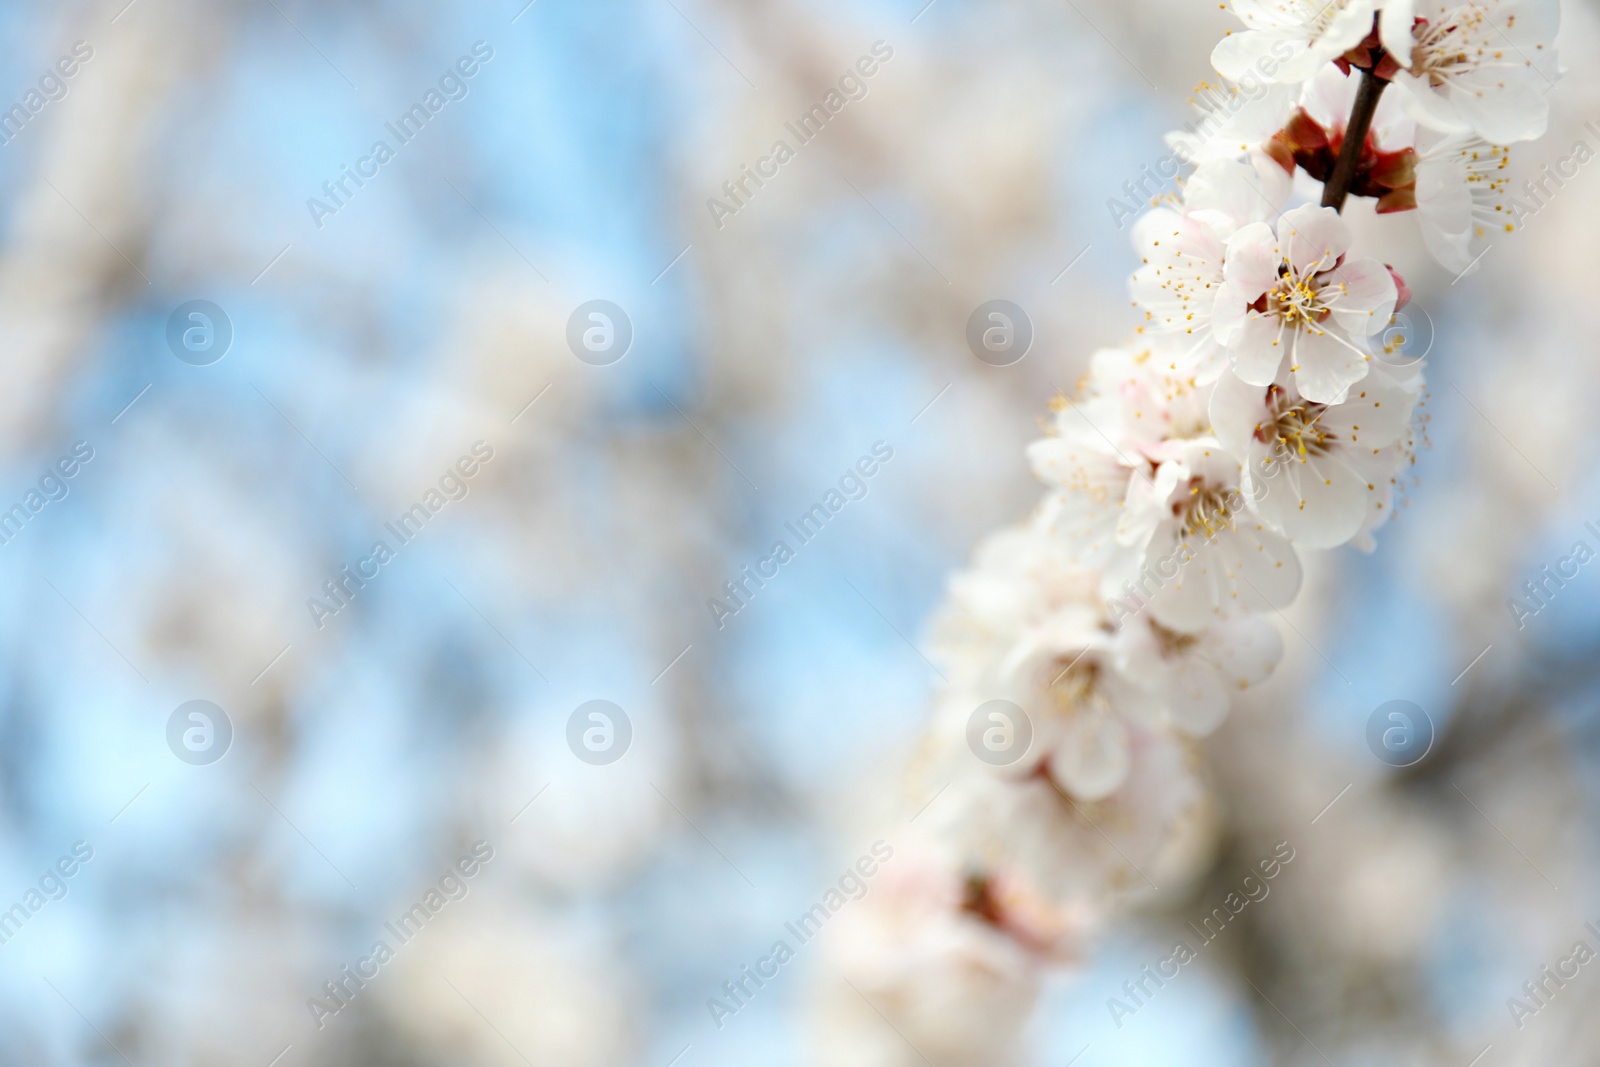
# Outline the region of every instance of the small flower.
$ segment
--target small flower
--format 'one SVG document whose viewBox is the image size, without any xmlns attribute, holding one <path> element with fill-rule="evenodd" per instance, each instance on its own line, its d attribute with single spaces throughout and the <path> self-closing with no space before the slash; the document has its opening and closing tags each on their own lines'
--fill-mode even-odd
<svg viewBox="0 0 1600 1067">
<path fill-rule="evenodd" d="M 1262 222 L 1238 230 L 1228 242 L 1224 282 L 1217 295 L 1211 323 L 1218 341 L 1227 349 L 1235 373 L 1247 383 L 1264 387 L 1275 382 L 1286 359 L 1301 394 L 1320 403 L 1336 403 L 1366 374 L 1369 358 L 1364 339 L 1388 326 L 1398 295 L 1388 269 L 1376 259 L 1346 259 L 1351 240 L 1349 228 L 1334 209 L 1305 205 L 1285 213 L 1279 220 L 1276 234 Z"/>
<path fill-rule="evenodd" d="M 1190 737 L 1206 737 L 1220 725 L 1230 709 L 1233 694 L 1267 679 L 1283 656 L 1283 639 L 1271 622 L 1258 616 L 1243 616 L 1221 621 L 1194 635 L 1168 629 L 1143 613 L 1122 625 L 1113 643 L 1113 659 L 1119 671 L 1151 692 L 1164 710 L 1164 721 Z"/>
<path fill-rule="evenodd" d="M 1068 794 L 1041 768 L 1021 778 L 996 774 L 973 759 L 963 737 L 965 721 L 979 695 L 947 690 L 913 774 L 913 792 L 923 798 L 945 793 L 913 827 L 944 843 L 957 867 L 984 873 L 1007 916 L 1003 925 L 1009 932 L 1028 931 L 1020 940 L 1050 943 L 1058 956 L 1078 952 L 1122 897 L 1147 885 L 1137 871 L 1156 871 L 1176 832 L 1203 807 L 1203 788 L 1188 741 L 1169 733 L 1128 724 L 1129 769 L 1120 787 L 1102 799 L 1090 800 Z"/>
<path fill-rule="evenodd" d="M 1541 137 L 1548 123 L 1548 93 L 1559 73 L 1554 44 L 1560 14 L 1557 0 L 1388 0 L 1381 15 L 1382 43 L 1399 67 L 1391 80 L 1416 121 L 1441 132 L 1475 131 L 1481 138 L 1500 145 Z"/>
<path fill-rule="evenodd" d="M 873 877 L 871 892 L 831 919 L 820 940 L 831 976 L 817 991 L 818 1043 L 822 1061 L 836 1067 L 869 1067 L 904 1063 L 906 1041 L 944 1065 L 1013 1063 L 1020 1033 L 1037 997 L 1045 955 L 1020 934 L 1032 933 L 1024 924 L 1034 917 L 1007 887 L 985 885 L 982 901 L 972 904 L 971 878 L 949 862 L 939 842 L 895 837 L 893 858 Z M 1065 930 L 1047 924 L 1043 933 L 1056 935 L 1069 949 L 1089 940 L 1088 919 L 1072 915 Z M 1043 922 L 1056 922 L 1053 912 Z"/>
<path fill-rule="evenodd" d="M 1238 81 L 1252 73 L 1277 82 L 1298 83 L 1313 76 L 1318 68 L 1360 43 L 1373 28 L 1377 4 L 1372 0 L 1233 0 L 1232 8 L 1248 28 L 1225 37 L 1215 48 L 1211 57 L 1214 68 L 1225 77 Z"/>
<path fill-rule="evenodd" d="M 1252 510 L 1302 548 L 1330 548 L 1348 542 L 1370 524 L 1372 512 L 1386 509 L 1393 478 L 1407 456 L 1408 429 L 1416 395 L 1407 383 L 1407 373 L 1377 363 L 1344 403 L 1329 405 L 1307 400 L 1290 385 L 1255 386 L 1231 377 L 1219 382 L 1212 396 L 1212 419 L 1223 445 L 1246 462 L 1241 489 Z"/>
<path fill-rule="evenodd" d="M 1162 441 L 1208 434 L 1209 390 L 1173 369 L 1173 355 L 1147 346 L 1101 350 L 1093 356 L 1083 398 L 1059 403 L 1050 436 L 1029 446 L 1028 457 L 1036 476 L 1054 490 L 1042 509 L 1043 520 L 1063 544 L 1067 560 L 1073 565 L 1099 570 L 1116 569 L 1118 558 L 1142 559 L 1151 525 L 1140 518 L 1137 507 L 1127 508 L 1132 483 L 1150 479 Z"/>
<path fill-rule="evenodd" d="M 1283 170 L 1268 161 L 1263 168 L 1233 160 L 1216 160 L 1199 167 L 1186 184 L 1181 210 L 1157 207 L 1140 218 L 1133 230 L 1134 245 L 1143 255 L 1143 264 L 1129 280 L 1133 306 L 1143 309 L 1144 331 L 1176 338 L 1182 346 L 1175 364 L 1185 370 L 1194 370 L 1201 382 L 1213 381 L 1224 365 L 1212 327 L 1213 306 L 1222 281 L 1228 240 L 1241 226 L 1275 217 L 1291 190 Z"/>
<path fill-rule="evenodd" d="M 1147 693 L 1109 666 L 1110 634 L 1103 601 L 1096 595 L 1094 576 L 1066 563 L 1061 542 L 1034 524 L 1003 530 L 980 546 L 974 567 L 952 584 L 952 605 L 939 619 L 937 647 L 952 663 L 951 677 L 987 694 L 1017 703 L 1032 719 L 1033 739 L 1025 758 L 1007 766 L 1004 773 L 1022 778 L 1044 772 L 1062 789 L 1085 801 L 1102 798 L 1121 786 L 1131 763 L 1125 716 L 1154 725 L 1160 716 Z"/>
<path fill-rule="evenodd" d="M 1514 230 L 1509 179 L 1505 175 L 1509 160 L 1509 148 L 1489 144 L 1473 133 L 1442 134 L 1424 130 L 1418 141 L 1415 196 L 1425 245 L 1437 261 L 1447 269 L 1461 274 L 1474 270 L 1490 235 Z"/>
<path fill-rule="evenodd" d="M 1198 114 L 1183 130 L 1169 133 L 1165 141 L 1187 162 L 1200 165 L 1220 159 L 1235 160 L 1261 148 L 1282 128 L 1294 109 L 1298 95 L 1297 86 L 1256 81 L 1240 84 L 1224 80 L 1219 84 L 1203 83 L 1196 88 L 1189 101 Z"/>
<path fill-rule="evenodd" d="M 1302 571 L 1294 550 L 1287 540 L 1248 513 L 1239 485 L 1241 465 L 1214 437 L 1170 442 L 1152 483 L 1135 483 L 1141 502 L 1137 513 L 1152 525 L 1143 559 L 1124 569 L 1105 573 L 1101 592 L 1148 611 L 1163 627 L 1185 633 L 1196 633 L 1224 618 L 1287 607 L 1299 590 Z"/>
</svg>

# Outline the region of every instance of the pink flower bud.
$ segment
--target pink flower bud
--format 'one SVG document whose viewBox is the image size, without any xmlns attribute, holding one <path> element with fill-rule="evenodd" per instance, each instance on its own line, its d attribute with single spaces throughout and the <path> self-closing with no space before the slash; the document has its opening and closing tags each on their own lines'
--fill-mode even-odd
<svg viewBox="0 0 1600 1067">
<path fill-rule="evenodd" d="M 1397 290 L 1397 301 L 1395 307 L 1396 312 L 1400 310 L 1411 300 L 1411 291 L 1402 275 L 1391 266 L 1385 264 L 1393 280 Z"/>
</svg>

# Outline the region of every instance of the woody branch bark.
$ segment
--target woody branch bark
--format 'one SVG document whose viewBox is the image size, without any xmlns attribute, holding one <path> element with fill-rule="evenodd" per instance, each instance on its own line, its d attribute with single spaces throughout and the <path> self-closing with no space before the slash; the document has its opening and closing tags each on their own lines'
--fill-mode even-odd
<svg viewBox="0 0 1600 1067">
<path fill-rule="evenodd" d="M 1324 187 L 1322 206 L 1341 211 L 1356 172 L 1381 94 L 1389 83 L 1386 79 L 1375 76 L 1371 70 L 1363 70 L 1339 155 L 1333 171 Z"/>
</svg>

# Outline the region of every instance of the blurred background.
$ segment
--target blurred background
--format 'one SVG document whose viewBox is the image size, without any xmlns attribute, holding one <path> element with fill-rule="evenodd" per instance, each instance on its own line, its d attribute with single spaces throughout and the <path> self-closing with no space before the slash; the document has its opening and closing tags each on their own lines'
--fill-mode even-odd
<svg viewBox="0 0 1600 1067">
<path fill-rule="evenodd" d="M 1232 15 L 1214 5 L 1157 0 L 769 2 L 117 0 L 0 7 L 0 356 L 0 511 L 18 504 L 0 537 L 0 1055 L 1 1064 L 545 1065 L 810 1063 L 817 952 L 798 956 L 720 1028 L 705 1006 L 880 837 L 873 798 L 895 789 L 939 679 L 920 649 L 945 580 L 982 534 L 1026 513 L 1039 495 L 1022 455 L 1054 393 L 1071 389 L 1093 349 L 1126 338 L 1132 249 L 1108 202 L 1158 160 Z M 1192 869 L 1078 967 L 1055 974 L 1027 1035 L 1033 1064 L 1542 1063 L 1586 1060 L 1600 1047 L 1600 976 L 1587 966 L 1518 1030 L 1505 1003 L 1600 924 L 1594 827 L 1600 796 L 1600 566 L 1585 568 L 1519 628 L 1506 602 L 1600 523 L 1595 467 L 1598 178 L 1587 163 L 1462 280 L 1429 265 L 1412 219 L 1347 212 L 1416 292 L 1406 350 L 1429 359 L 1428 434 L 1403 511 L 1369 558 L 1349 549 L 1312 559 L 1282 667 L 1203 748 L 1217 808 Z M 1551 134 L 1512 153 L 1518 180 L 1600 141 L 1600 44 L 1594 5 L 1565 3 Z M 1134 1017 L 1112 1021 L 1106 1003 L 1283 840 L 1296 854 L 1266 897 Z M 1428 758 L 1402 771 L 1377 761 L 1364 740 L 1373 709 L 1396 698 L 1420 705 L 1438 731 Z M 967 348 L 967 318 L 992 298 L 1024 308 L 1035 339 L 1020 363 L 991 367 Z M 878 457 L 863 490 L 804 546 L 785 532 L 866 456 Z M 832 91 L 846 98 L 819 133 L 789 129 Z M 798 550 L 762 585 L 745 578 L 782 538 Z M 390 928 L 420 902 L 430 917 L 403 939 Z"/>
</svg>

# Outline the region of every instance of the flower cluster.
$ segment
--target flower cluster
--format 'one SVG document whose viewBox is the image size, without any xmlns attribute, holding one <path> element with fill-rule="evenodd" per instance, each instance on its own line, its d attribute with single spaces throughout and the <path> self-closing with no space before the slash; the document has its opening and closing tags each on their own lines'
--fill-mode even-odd
<svg viewBox="0 0 1600 1067">
<path fill-rule="evenodd" d="M 1502 197 L 1508 144 L 1542 134 L 1555 70 L 1555 0 L 1232 0 L 1244 25 L 1213 52 L 1226 111 L 1168 140 L 1194 167 L 1176 195 L 1154 205 L 1132 228 L 1140 263 L 1129 283 L 1139 325 L 1127 344 L 1095 353 L 1075 396 L 1058 398 L 1048 435 L 1027 450 L 1046 495 L 1029 520 L 990 536 L 951 586 L 934 634 L 948 680 L 912 780 L 917 798 L 933 798 L 918 826 L 941 874 L 919 899 L 948 901 L 935 926 L 894 919 L 905 967 L 850 956 L 839 965 L 876 991 L 875 1006 L 940 1001 L 1017 946 L 1034 961 L 1077 958 L 1123 899 L 1153 885 L 1207 809 L 1195 743 L 1224 721 L 1234 694 L 1269 677 L 1284 651 L 1274 618 L 1300 591 L 1302 553 L 1349 544 L 1370 552 L 1414 451 L 1414 414 L 1424 389 L 1421 363 L 1389 363 L 1379 338 L 1411 296 L 1405 279 L 1379 259 L 1362 253 L 1340 212 L 1348 197 L 1372 199 L 1380 216 L 1415 210 L 1426 245 L 1446 270 L 1465 272 L 1492 231 L 1510 228 Z M 998 1033 L 984 1048 L 1010 1047 Z"/>
</svg>

